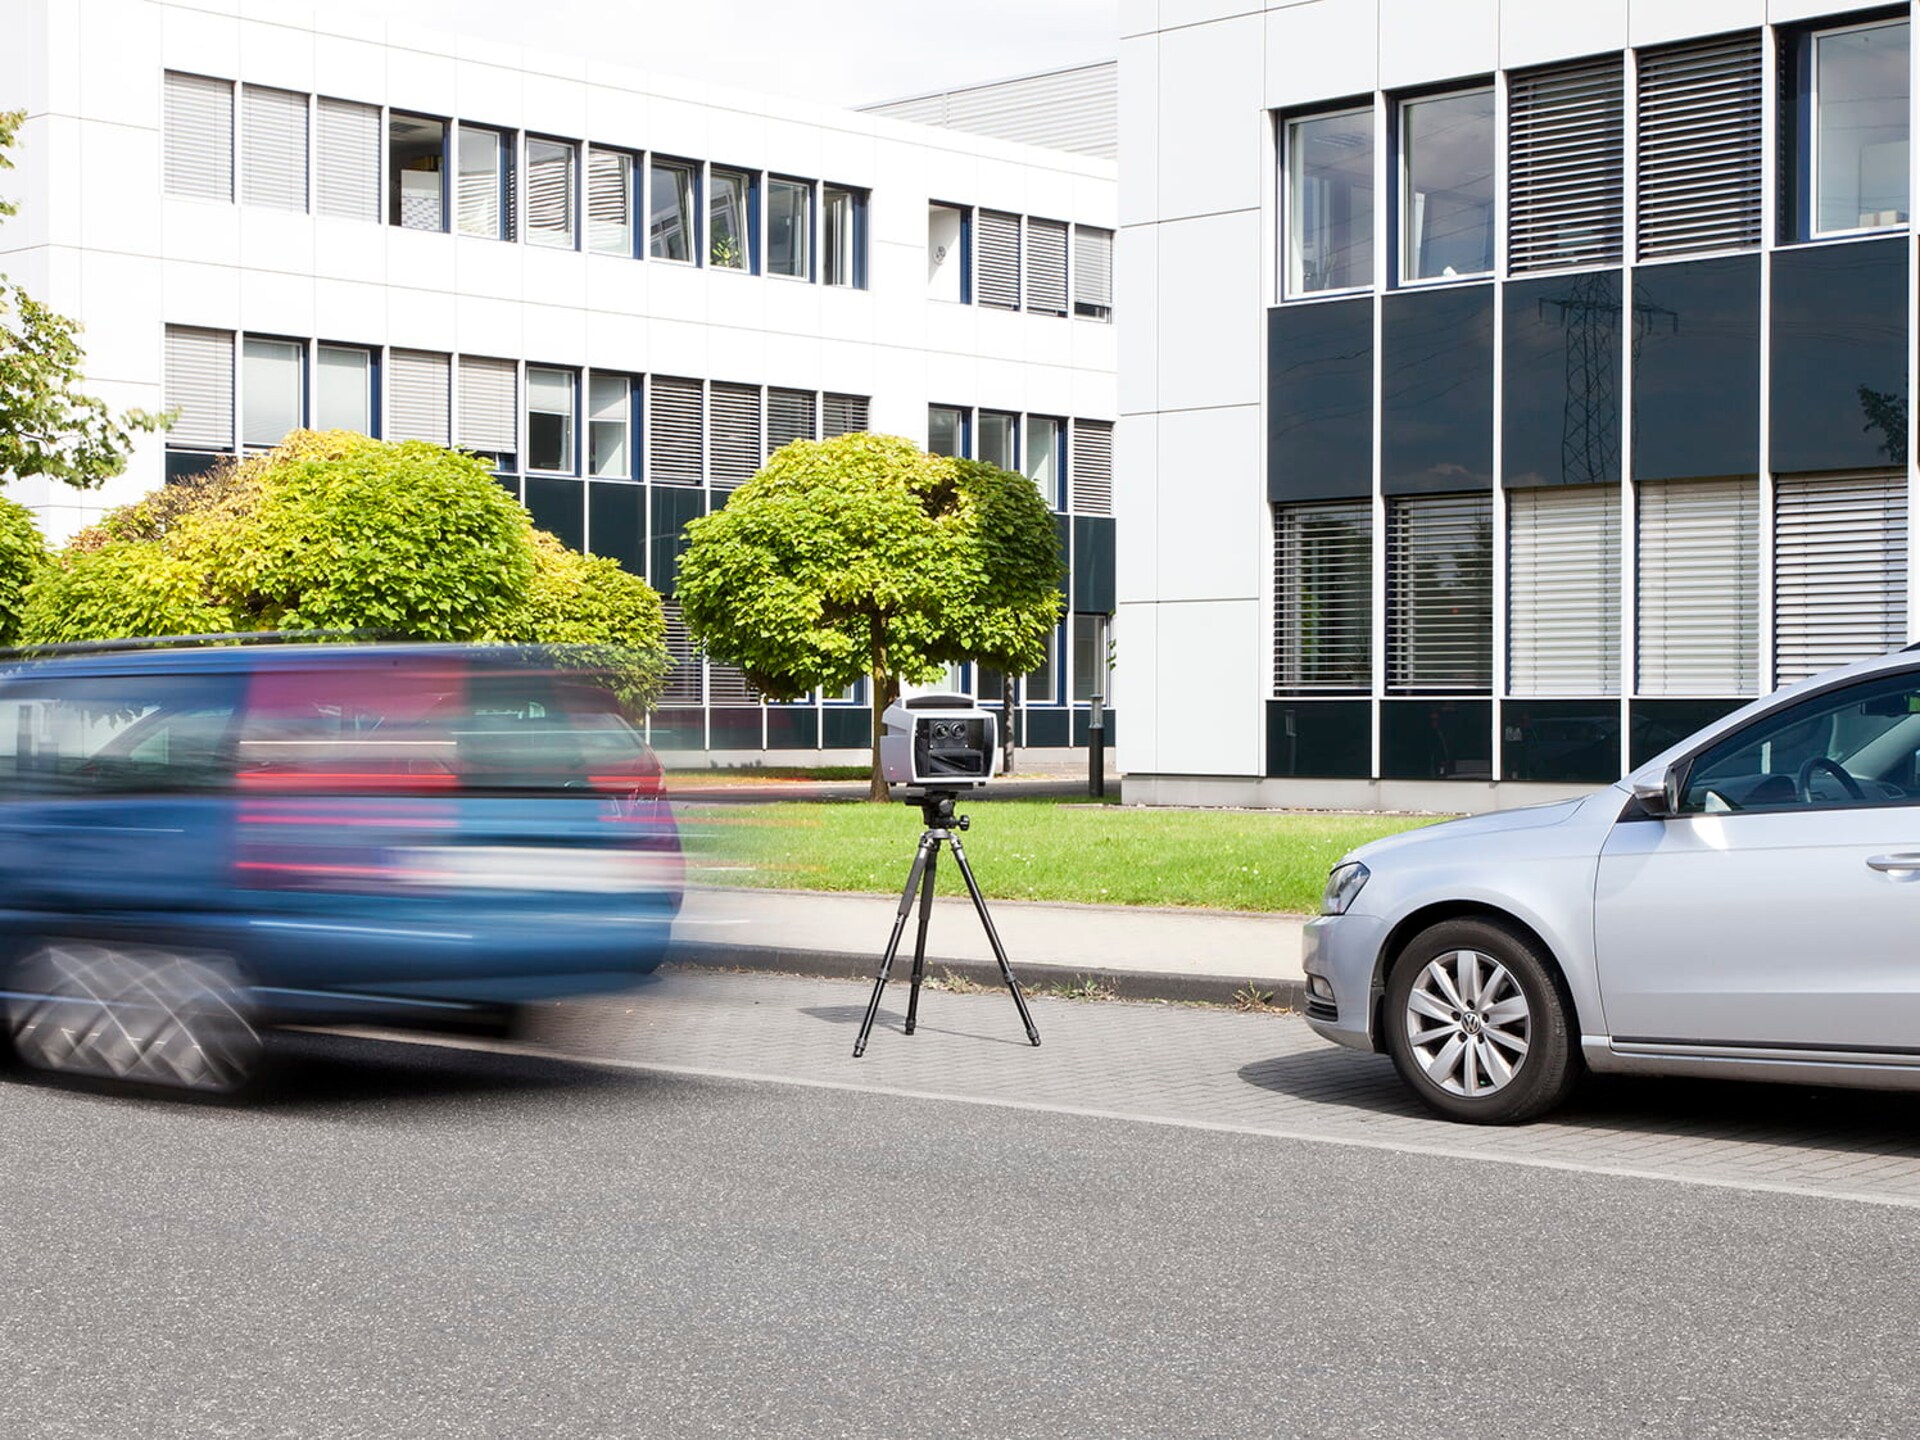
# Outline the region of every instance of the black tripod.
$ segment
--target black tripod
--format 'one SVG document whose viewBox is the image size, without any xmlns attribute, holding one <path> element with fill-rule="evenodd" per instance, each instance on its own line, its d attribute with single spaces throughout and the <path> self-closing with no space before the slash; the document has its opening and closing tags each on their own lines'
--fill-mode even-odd
<svg viewBox="0 0 1920 1440">
<path fill-rule="evenodd" d="M 937 859 L 942 842 L 950 847 L 1032 1045 L 1038 1046 L 1041 1040 L 956 832 L 969 828 L 968 818 L 954 816 L 956 791 L 930 791 L 904 802 L 920 806 L 925 827 L 901 898 L 897 914 L 853 1053 L 855 1059 L 864 1054 L 915 895 L 919 891 L 919 914 L 905 1032 L 912 1035 L 916 1025 L 918 999 L 924 975 L 926 938 L 935 890 Z"/>
</svg>

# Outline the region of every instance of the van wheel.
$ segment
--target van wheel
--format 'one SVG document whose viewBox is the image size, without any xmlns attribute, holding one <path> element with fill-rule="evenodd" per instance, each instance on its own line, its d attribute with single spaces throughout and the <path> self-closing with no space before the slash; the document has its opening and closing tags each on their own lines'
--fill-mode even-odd
<svg viewBox="0 0 1920 1440">
<path fill-rule="evenodd" d="M 59 939 L 30 952 L 15 965 L 6 1011 L 7 1031 L 18 1059 L 44 1071 L 218 1094 L 239 1091 L 257 1072 L 264 1047 L 250 1017 L 244 989 L 232 964 L 216 957 L 189 956 L 163 950 Z"/>
<path fill-rule="evenodd" d="M 1551 966 L 1533 944 L 1492 922 L 1466 919 L 1442 922 L 1418 934 L 1395 961 L 1387 983 L 1384 1018 L 1390 1054 L 1404 1082 L 1431 1108 L 1448 1118 L 1474 1123 L 1514 1123 L 1539 1115 L 1563 1102 L 1578 1077 L 1579 1065 L 1568 1035 L 1569 1010 Z"/>
</svg>

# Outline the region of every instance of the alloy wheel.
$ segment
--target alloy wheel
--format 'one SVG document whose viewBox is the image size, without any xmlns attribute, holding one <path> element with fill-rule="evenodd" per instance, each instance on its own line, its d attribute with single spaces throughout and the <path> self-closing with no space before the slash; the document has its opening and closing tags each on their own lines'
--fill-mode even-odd
<svg viewBox="0 0 1920 1440">
<path fill-rule="evenodd" d="M 1405 1018 L 1407 1041 L 1414 1060 L 1431 1083 L 1449 1094 L 1471 1098 L 1493 1095 L 1511 1083 L 1527 1057 L 1531 1034 L 1531 1007 L 1517 980 L 1504 965 L 1480 950 L 1461 948 L 1436 955 L 1419 974 L 1408 995 Z"/>
</svg>

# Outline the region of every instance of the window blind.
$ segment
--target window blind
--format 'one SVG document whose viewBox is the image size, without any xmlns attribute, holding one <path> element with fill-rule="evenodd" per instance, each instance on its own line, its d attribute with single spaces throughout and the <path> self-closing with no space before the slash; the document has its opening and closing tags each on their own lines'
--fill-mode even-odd
<svg viewBox="0 0 1920 1440">
<path fill-rule="evenodd" d="M 1509 261 L 1515 272 L 1574 265 L 1612 263 L 1620 259 L 1624 213 L 1624 100 L 1622 59 L 1617 55 L 1593 61 L 1514 75 L 1509 88 Z"/>
<path fill-rule="evenodd" d="M 1067 312 L 1067 261 L 1068 227 L 1064 222 L 1031 218 L 1027 225 L 1026 309 L 1032 312 L 1065 316 Z"/>
<path fill-rule="evenodd" d="M 499 131 L 461 124 L 456 149 L 458 169 L 456 179 L 456 226 L 461 233 L 495 239 L 508 238 L 508 232 L 503 226 L 503 166 L 507 161 L 507 143 Z"/>
<path fill-rule="evenodd" d="M 739 708 L 757 706 L 760 702 L 760 694 L 751 687 L 740 667 L 710 662 L 708 668 L 709 704 L 718 707 Z"/>
<path fill-rule="evenodd" d="M 1758 31 L 1737 36 L 1641 52 L 1638 68 L 1637 222 L 1640 258 L 1759 245 L 1761 221 L 1761 43 Z"/>
<path fill-rule="evenodd" d="M 1371 685 L 1372 583 L 1372 502 L 1274 506 L 1274 692 L 1280 694 L 1319 691 L 1367 691 Z"/>
<path fill-rule="evenodd" d="M 233 199 L 233 86 L 231 82 L 170 71 L 165 74 L 164 186 L 168 195 L 228 201 Z"/>
<path fill-rule="evenodd" d="M 459 361 L 458 442 L 462 448 L 489 454 L 516 454 L 520 449 L 517 438 L 517 366 L 513 360 L 464 356 Z"/>
<path fill-rule="evenodd" d="M 1492 680 L 1492 547 L 1491 496 L 1481 495 L 1400 498 L 1390 502 L 1387 559 L 1388 644 L 1386 685 L 1390 693 L 1488 693 Z"/>
<path fill-rule="evenodd" d="M 715 382 L 710 387 L 710 442 L 709 475 L 715 488 L 732 489 L 752 478 L 761 464 L 761 397 L 759 387 Z"/>
<path fill-rule="evenodd" d="M 1620 499 L 1615 486 L 1584 485 L 1550 489 L 1521 489 L 1508 492 L 1508 613 L 1509 693 L 1520 696 L 1598 696 L 1618 694 L 1620 686 Z"/>
<path fill-rule="evenodd" d="M 169 445 L 229 450 L 234 444 L 234 336 L 230 331 L 168 326 L 165 332 L 165 405 L 181 412 L 166 436 Z"/>
<path fill-rule="evenodd" d="M 587 179 L 587 223 L 590 249 L 602 253 L 632 255 L 633 249 L 631 158 L 622 152 L 591 148 L 588 152 Z"/>
<path fill-rule="evenodd" d="M 974 229 L 975 270 L 974 299 L 981 305 L 1012 310 L 1020 307 L 1020 219 L 1018 215 L 980 210 Z"/>
<path fill-rule="evenodd" d="M 823 398 L 824 425 L 823 433 L 826 438 L 867 431 L 869 424 L 869 397 L 863 396 L 828 393 Z"/>
<path fill-rule="evenodd" d="M 1785 684 L 1845 663 L 1896 650 L 1907 641 L 1907 479 L 1903 473 L 1778 479 L 1775 488 L 1775 651 L 1778 683 Z"/>
<path fill-rule="evenodd" d="M 562 248 L 574 247 L 574 148 L 571 144 L 530 138 L 527 142 L 527 238 L 532 243 Z"/>
<path fill-rule="evenodd" d="M 418 439 L 445 446 L 451 441 L 449 432 L 451 359 L 447 354 L 395 349 L 389 354 L 389 409 L 386 438 L 394 440 Z"/>
<path fill-rule="evenodd" d="M 1113 232 L 1104 229 L 1075 226 L 1072 277 L 1075 315 L 1105 321 L 1111 318 L 1112 302 Z"/>
<path fill-rule="evenodd" d="M 651 379 L 651 403 L 649 408 L 648 465 L 650 478 L 657 484 L 697 486 L 703 484 L 702 384 L 699 380 L 657 377 Z"/>
<path fill-rule="evenodd" d="M 308 96 L 300 93 L 248 85 L 243 88 L 242 194 L 245 202 L 304 213 L 308 205 Z"/>
<path fill-rule="evenodd" d="M 1637 490 L 1638 628 L 1637 690 L 1643 695 L 1736 695 L 1753 693 L 1757 687 L 1758 492 L 1754 479 L 1647 483 Z"/>
<path fill-rule="evenodd" d="M 375 106 L 323 97 L 317 102 L 317 137 L 316 210 L 322 215 L 377 222 L 380 217 L 380 110 Z"/>
<path fill-rule="evenodd" d="M 815 421 L 815 394 L 811 391 L 769 388 L 767 400 L 767 452 L 769 456 L 785 445 L 796 440 L 811 440 L 816 438 Z"/>
<path fill-rule="evenodd" d="M 683 706 L 699 706 L 702 702 L 702 683 L 701 666 L 680 606 L 676 601 L 662 600 L 665 632 L 664 641 L 672 666 L 664 683 L 659 702 L 662 707 Z"/>
<path fill-rule="evenodd" d="M 1073 425 L 1072 451 L 1069 477 L 1073 511 L 1078 514 L 1107 515 L 1112 513 L 1112 452 L 1113 426 L 1111 422 L 1076 420 Z"/>
</svg>

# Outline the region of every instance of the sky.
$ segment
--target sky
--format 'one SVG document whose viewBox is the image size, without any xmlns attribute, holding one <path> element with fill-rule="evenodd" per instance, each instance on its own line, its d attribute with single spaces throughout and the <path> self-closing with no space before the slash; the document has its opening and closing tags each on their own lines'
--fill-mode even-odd
<svg viewBox="0 0 1920 1440">
<path fill-rule="evenodd" d="M 1113 57 L 1117 54 L 1117 0 L 965 0 L 960 6 L 916 0 L 541 0 L 531 8 L 525 0 L 335 0 L 343 8 L 532 48 L 618 59 L 637 68 L 848 107 Z M 537 29 L 527 23 L 530 12 L 541 17 Z"/>
</svg>

